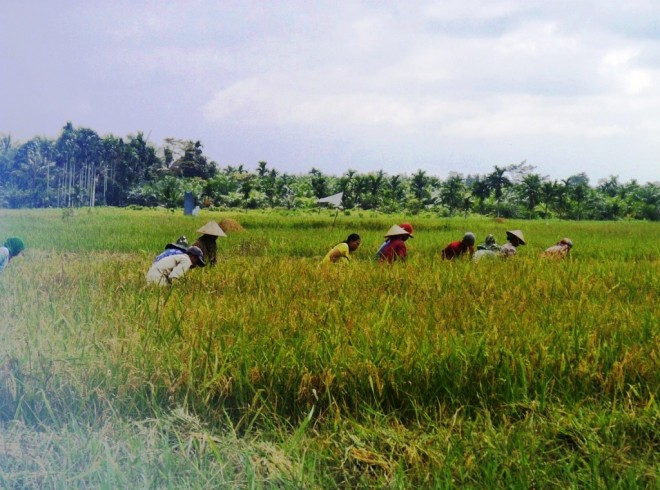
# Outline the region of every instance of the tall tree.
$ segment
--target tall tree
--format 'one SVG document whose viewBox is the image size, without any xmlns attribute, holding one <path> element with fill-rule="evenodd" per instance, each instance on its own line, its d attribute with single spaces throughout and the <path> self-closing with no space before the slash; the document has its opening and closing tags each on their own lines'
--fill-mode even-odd
<svg viewBox="0 0 660 490">
<path fill-rule="evenodd" d="M 468 219 L 467 218 L 469 213 L 472 208 L 473 202 L 473 198 L 472 194 L 468 191 L 464 189 L 460 203 L 459 208 L 464 214 L 464 218 Z"/>
<path fill-rule="evenodd" d="M 428 187 L 429 181 L 425 171 L 420 169 L 416 173 L 411 176 L 410 185 L 410 189 L 415 199 L 422 202 L 429 197 Z"/>
<path fill-rule="evenodd" d="M 397 205 L 396 207 L 404 201 L 405 197 L 405 189 L 404 182 L 400 175 L 395 175 L 390 177 L 387 183 L 386 190 L 386 194 L 391 203 Z"/>
<path fill-rule="evenodd" d="M 383 192 L 386 179 L 384 171 L 381 170 L 375 173 L 371 173 L 367 175 L 367 189 L 362 199 L 362 205 L 364 209 L 375 209 L 380 207 L 383 199 Z"/>
<path fill-rule="evenodd" d="M 328 178 L 319 170 L 313 167 L 309 173 L 311 177 L 311 185 L 314 192 L 315 197 L 319 199 L 328 195 Z"/>
<path fill-rule="evenodd" d="M 586 173 L 582 172 L 578 174 L 576 174 L 571 176 L 566 179 L 568 185 L 573 186 L 580 184 L 583 184 L 588 185 L 589 183 L 589 179 Z"/>
<path fill-rule="evenodd" d="M 277 193 L 276 184 L 278 175 L 278 171 L 275 169 L 270 169 L 261 179 L 261 190 L 266 196 L 268 204 L 271 208 L 275 206 L 275 204 Z"/>
<path fill-rule="evenodd" d="M 540 201 L 544 206 L 543 218 L 546 219 L 548 218 L 550 209 L 554 204 L 557 194 L 557 185 L 556 181 L 554 182 L 546 181 L 542 183 L 539 196 Z"/>
<path fill-rule="evenodd" d="M 180 177 L 190 178 L 197 177 L 205 179 L 211 179 L 217 172 L 217 167 L 215 162 L 209 160 L 203 153 L 203 146 L 200 141 L 184 140 L 177 140 L 173 138 L 168 138 L 167 141 L 169 145 L 168 150 L 165 154 L 166 161 L 170 159 L 174 158 L 168 169 L 170 174 Z"/>
<path fill-rule="evenodd" d="M 0 134 L 0 187 L 7 184 L 10 178 L 10 173 L 13 167 L 15 156 L 15 146 L 12 141 L 11 135 L 7 134 Z"/>
<path fill-rule="evenodd" d="M 265 178 L 268 172 L 267 166 L 267 162 L 265 161 L 259 161 L 258 163 L 257 170 L 257 174 L 259 178 Z"/>
<path fill-rule="evenodd" d="M 656 221 L 660 221 L 660 185 L 657 183 L 647 183 L 645 186 L 640 186 L 636 189 L 634 202 L 638 203 L 637 204 L 635 212 L 635 217 L 639 219 L 644 219 Z"/>
<path fill-rule="evenodd" d="M 22 145 L 17 150 L 14 157 L 14 169 L 11 176 L 15 189 L 13 206 L 18 207 L 28 206 L 33 207 L 43 207 L 55 204 L 54 200 L 53 183 L 55 179 L 56 171 L 54 157 L 54 146 L 52 141 L 41 137 L 36 137 Z"/>
<path fill-rule="evenodd" d="M 294 206 L 295 195 L 293 189 L 294 177 L 285 173 L 275 177 L 275 197 L 278 203 L 289 209 L 293 208 Z"/>
<path fill-rule="evenodd" d="M 501 203 L 504 197 L 505 191 L 512 186 L 512 182 L 503 174 L 507 171 L 506 168 L 502 168 L 495 166 L 493 172 L 486 177 L 487 185 L 494 195 L 497 206 L 497 217 L 501 216 L 500 215 Z"/>
<path fill-rule="evenodd" d="M 352 208 L 356 204 L 357 196 L 355 190 L 355 180 L 357 173 L 354 169 L 348 169 L 345 173 L 338 181 L 338 190 L 343 193 L 343 203 L 345 208 Z"/>
<path fill-rule="evenodd" d="M 599 182 L 598 190 L 609 197 L 613 197 L 617 196 L 620 190 L 620 184 L 618 180 L 618 176 L 610 176 L 610 177 Z"/>
<path fill-rule="evenodd" d="M 533 217 L 534 208 L 539 204 L 541 197 L 542 178 L 537 174 L 529 174 L 524 176 L 521 183 L 517 187 L 519 196 L 523 203 L 527 211 L 528 218 L 532 219 Z"/>
<path fill-rule="evenodd" d="M 574 203 L 576 220 L 580 220 L 583 208 L 586 201 L 589 195 L 589 188 L 587 184 L 580 182 L 572 187 L 571 192 L 571 197 Z"/>
<path fill-rule="evenodd" d="M 79 128 L 75 130 L 75 146 L 76 150 L 74 153 L 79 165 L 80 171 L 78 178 L 79 200 L 80 203 L 91 207 L 95 206 L 98 164 L 102 159 L 102 153 L 101 140 L 97 133 L 93 130 L 88 128 Z"/>
<path fill-rule="evenodd" d="M 102 150 L 101 193 L 101 203 L 104 205 L 120 205 L 125 204 L 127 196 L 131 189 L 124 186 L 121 181 L 122 176 L 118 173 L 124 156 L 125 148 L 123 140 L 112 135 L 107 135 L 102 140 Z"/>
<path fill-rule="evenodd" d="M 473 196 L 477 199 L 478 205 L 478 209 L 480 214 L 485 214 L 484 204 L 486 200 L 490 197 L 491 192 L 490 187 L 488 181 L 484 178 L 476 177 L 473 181 L 471 188 L 471 192 Z"/>
<path fill-rule="evenodd" d="M 442 185 L 440 192 L 440 195 L 443 205 L 447 207 L 451 216 L 460 208 L 463 203 L 465 190 L 465 186 L 462 178 L 460 175 L 454 174 L 449 177 Z"/>
<path fill-rule="evenodd" d="M 75 131 L 71 122 L 67 122 L 63 128 L 60 135 L 55 144 L 56 150 L 56 161 L 58 166 L 61 170 L 57 186 L 58 191 L 57 196 L 57 207 L 70 207 L 74 205 L 73 184 L 77 168 L 75 156 Z"/>
</svg>

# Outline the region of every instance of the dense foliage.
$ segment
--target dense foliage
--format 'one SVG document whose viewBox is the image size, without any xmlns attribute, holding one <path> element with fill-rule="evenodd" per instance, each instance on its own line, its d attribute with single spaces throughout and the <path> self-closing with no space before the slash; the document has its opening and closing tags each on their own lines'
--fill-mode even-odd
<svg viewBox="0 0 660 490">
<path fill-rule="evenodd" d="M 318 198 L 340 192 L 344 192 L 343 203 L 345 208 L 375 209 L 386 213 L 405 212 L 416 214 L 425 208 L 443 216 L 474 213 L 514 218 L 552 218 L 601 220 L 632 219 L 660 220 L 660 186 L 657 182 L 641 185 L 634 180 L 623 183 L 615 175 L 592 186 L 584 172 L 555 182 L 535 172 L 535 167 L 525 163 L 495 167 L 489 175 L 465 175 L 452 172 L 443 180 L 420 169 L 412 175 L 387 175 L 382 171 L 363 174 L 350 170 L 340 176 L 326 175 L 314 167 L 305 176 L 282 173 L 261 160 L 254 171 L 250 171 L 242 164 L 222 168 L 204 156 L 202 142 L 168 138 L 160 149 L 151 145 L 142 133 L 122 139 L 112 135 L 101 137 L 89 128 L 75 128 L 67 122 L 56 141 L 38 136 L 24 143 L 14 143 L 9 135 L 0 135 L 0 207 L 14 208 L 33 207 L 124 206 L 128 205 L 181 207 L 186 192 L 191 192 L 200 206 L 215 209 L 257 209 L 274 208 L 301 209 L 313 207 Z"/>
</svg>

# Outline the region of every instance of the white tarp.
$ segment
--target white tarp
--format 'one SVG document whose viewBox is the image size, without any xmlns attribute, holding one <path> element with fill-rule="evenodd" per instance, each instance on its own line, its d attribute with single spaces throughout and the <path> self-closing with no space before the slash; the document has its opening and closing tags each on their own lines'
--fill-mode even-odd
<svg viewBox="0 0 660 490">
<path fill-rule="evenodd" d="M 327 203 L 335 207 L 340 208 L 342 207 L 342 204 L 343 192 L 340 192 L 340 193 L 325 197 L 317 200 L 317 203 Z"/>
</svg>

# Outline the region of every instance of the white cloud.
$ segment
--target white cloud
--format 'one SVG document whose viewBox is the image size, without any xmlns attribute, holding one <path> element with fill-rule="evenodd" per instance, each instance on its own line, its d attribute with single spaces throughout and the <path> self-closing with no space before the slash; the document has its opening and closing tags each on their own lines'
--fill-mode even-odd
<svg viewBox="0 0 660 490">
<path fill-rule="evenodd" d="M 121 58 L 122 62 L 131 67 L 136 73 L 145 72 L 151 72 L 162 77 L 174 76 L 199 77 L 208 77 L 212 73 L 222 70 L 231 70 L 235 64 L 233 56 L 226 51 L 214 49 L 210 47 L 192 48 L 184 48 L 172 45 L 167 45 L 141 51 L 135 51 L 127 53 Z"/>
<path fill-rule="evenodd" d="M 169 137 L 172 129 L 202 140 L 210 153 L 217 144 L 216 160 L 225 160 L 226 142 L 217 134 L 234 127 L 231 145 L 240 161 L 259 143 L 267 160 L 271 151 L 286 161 L 293 145 L 277 147 L 278 139 L 298 140 L 313 135 L 294 157 L 301 161 L 314 145 L 325 145 L 328 161 L 333 159 L 334 140 L 322 139 L 329 134 L 341 139 L 342 152 L 362 155 L 385 147 L 392 160 L 432 161 L 449 148 L 460 161 L 478 153 L 486 160 L 524 149 L 534 141 L 534 150 L 561 159 L 558 149 L 580 144 L 578 151 L 614 161 L 613 143 L 634 148 L 640 157 L 657 164 L 660 103 L 656 88 L 660 81 L 660 38 L 653 20 L 659 18 L 660 6 L 649 0 L 586 0 L 582 2 L 530 0 L 462 0 L 350 3 L 245 0 L 169 2 L 119 0 L 115 3 L 91 2 L 48 10 L 57 14 L 57 24 L 44 17 L 30 33 L 33 43 L 11 43 L 10 29 L 0 44 L 13 47 L 5 55 L 6 72 L 32 74 L 48 67 L 48 86 L 31 76 L 21 76 L 0 95 L 0 107 L 22 108 L 41 89 L 45 100 L 72 100 L 87 107 L 88 125 L 118 128 L 128 120 L 134 133 L 136 123 L 157 127 L 167 119 Z M 20 119 L 33 124 L 33 134 L 43 134 L 41 126 L 48 103 L 31 113 L 21 109 Z M 40 10 L 13 6 L 12 26 L 40 14 Z M 69 121 L 68 101 L 50 120 Z M 114 112 L 121 112 L 122 122 L 107 121 Z M 57 64 L 52 62 L 52 52 L 60 53 Z"/>
<path fill-rule="evenodd" d="M 640 56 L 641 48 L 629 48 L 627 49 L 614 49 L 606 53 L 601 62 L 601 73 L 613 79 L 624 92 L 633 95 L 640 94 L 647 89 L 652 88 L 654 79 L 654 70 L 638 68 L 636 62 Z"/>
<path fill-rule="evenodd" d="M 467 18 L 488 19 L 495 19 L 509 16 L 518 12 L 523 8 L 521 2 L 493 0 L 486 2 L 479 0 L 442 0 L 423 5 L 421 9 L 422 14 L 432 19 L 447 20 L 463 20 Z"/>
</svg>

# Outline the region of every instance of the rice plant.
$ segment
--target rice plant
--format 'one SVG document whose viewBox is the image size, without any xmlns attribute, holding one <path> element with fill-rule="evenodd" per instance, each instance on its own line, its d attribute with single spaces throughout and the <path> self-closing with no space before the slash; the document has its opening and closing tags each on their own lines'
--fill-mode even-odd
<svg viewBox="0 0 660 490">
<path fill-rule="evenodd" d="M 6 487 L 203 487 L 211 485 L 246 487 L 592 487 L 655 488 L 660 480 L 660 420 L 657 398 L 660 386 L 660 330 L 658 324 L 659 252 L 657 223 L 498 222 L 488 219 L 405 218 L 415 224 L 415 238 L 408 241 L 410 258 L 407 263 L 382 266 L 371 259 L 389 226 L 404 219 L 396 216 L 340 216 L 333 229 L 333 214 L 209 213 L 195 219 L 159 210 L 96 209 L 76 212 L 65 221 L 57 211 L 0 211 L 0 236 L 21 235 L 29 249 L 10 264 L 0 279 L 0 421 L 0 482 Z M 147 287 L 143 277 L 155 255 L 182 233 L 191 238 L 206 220 L 236 219 L 245 230 L 220 240 L 218 266 L 194 270 L 172 288 Z M 470 229 L 481 239 L 491 232 L 501 241 L 507 228 L 523 228 L 528 242 L 513 260 L 482 262 L 440 260 L 440 249 Z M 319 267 L 324 252 L 353 231 L 361 234 L 362 243 L 348 267 Z M 576 243 L 571 257 L 563 261 L 541 260 L 541 251 L 567 234 Z"/>
</svg>

